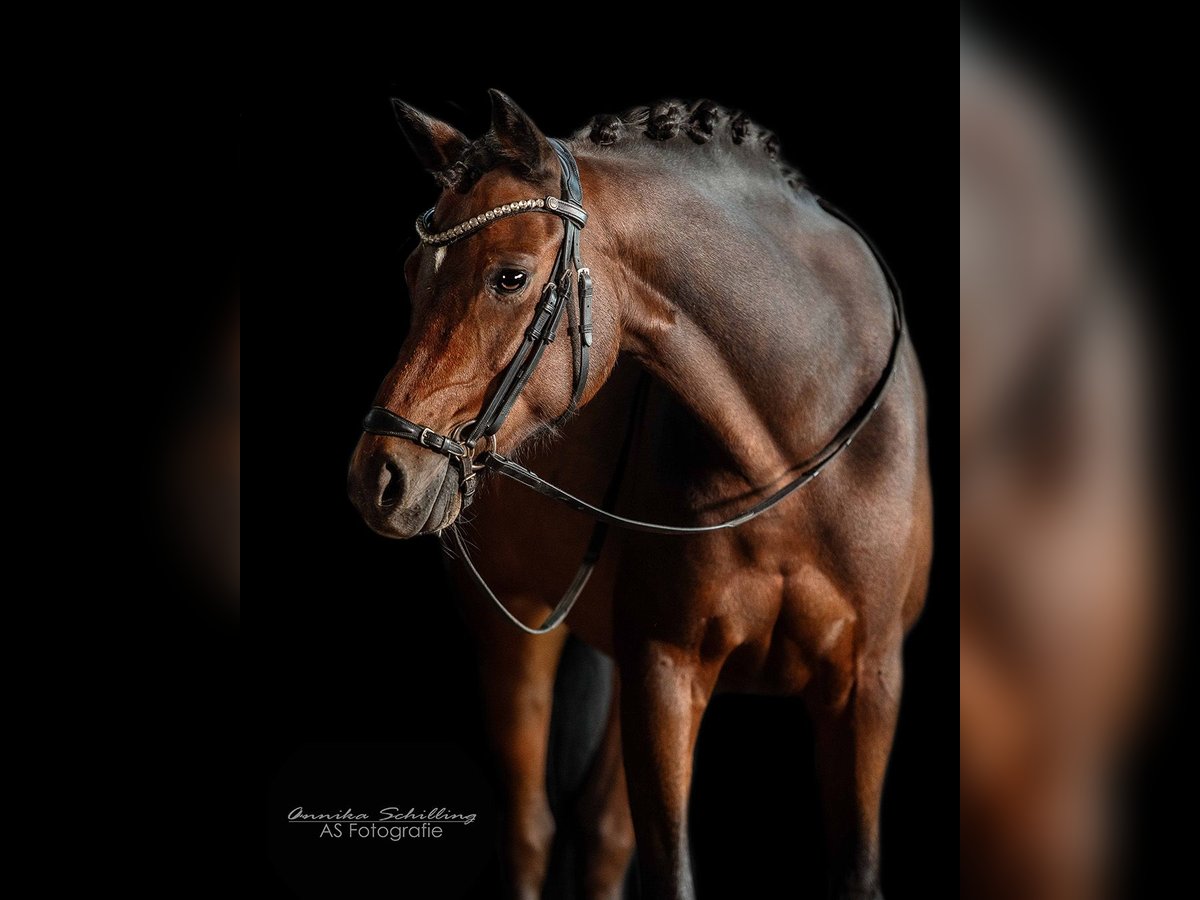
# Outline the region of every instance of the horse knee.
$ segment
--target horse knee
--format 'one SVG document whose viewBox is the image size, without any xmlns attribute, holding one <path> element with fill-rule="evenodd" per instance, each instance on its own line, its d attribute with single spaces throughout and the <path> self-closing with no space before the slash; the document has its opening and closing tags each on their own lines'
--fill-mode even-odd
<svg viewBox="0 0 1200 900">
<path fill-rule="evenodd" d="M 542 887 L 550 857 L 556 830 L 553 814 L 547 805 L 543 804 L 513 815 L 508 822 L 506 844 L 516 897 L 540 897 Z"/>
<path fill-rule="evenodd" d="M 627 810 L 610 810 L 599 816 L 586 825 L 584 832 L 588 847 L 615 856 L 627 855 L 633 851 L 635 843 L 634 831 L 631 817 Z"/>
<path fill-rule="evenodd" d="M 585 876 L 585 896 L 589 898 L 620 898 L 627 869 L 635 847 L 635 839 L 632 821 L 627 808 L 620 810 L 609 810 L 594 818 L 582 823 L 586 863 Z"/>
</svg>

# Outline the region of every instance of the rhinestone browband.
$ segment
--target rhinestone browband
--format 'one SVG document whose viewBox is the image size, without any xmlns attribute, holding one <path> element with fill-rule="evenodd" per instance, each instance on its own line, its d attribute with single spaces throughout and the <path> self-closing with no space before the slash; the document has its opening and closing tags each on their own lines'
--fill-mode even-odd
<svg viewBox="0 0 1200 900">
<path fill-rule="evenodd" d="M 586 220 L 586 213 L 579 207 L 557 197 L 546 197 L 510 202 L 480 214 L 451 228 L 438 232 L 429 231 L 434 209 L 430 209 L 417 219 L 415 228 L 422 243 L 434 246 L 452 243 L 501 218 L 529 211 L 540 211 L 573 218 L 581 228 Z"/>
</svg>

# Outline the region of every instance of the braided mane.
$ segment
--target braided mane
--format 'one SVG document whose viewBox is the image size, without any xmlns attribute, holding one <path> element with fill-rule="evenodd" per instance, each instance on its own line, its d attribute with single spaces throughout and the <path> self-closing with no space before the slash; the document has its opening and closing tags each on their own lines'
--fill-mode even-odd
<svg viewBox="0 0 1200 900">
<path fill-rule="evenodd" d="M 744 149 L 748 153 L 761 154 L 775 165 L 782 177 L 793 190 L 803 189 L 807 184 L 800 172 L 785 163 L 780 154 L 780 141 L 774 133 L 753 122 L 744 112 L 727 109 L 710 100 L 685 101 L 663 100 L 652 105 L 632 108 L 621 115 L 599 114 L 571 137 L 574 142 L 588 141 L 599 147 L 626 147 L 642 141 L 654 142 L 658 146 L 674 145 L 681 150 L 715 141 Z M 434 175 L 444 188 L 466 193 L 484 173 L 506 161 L 504 151 L 490 132 L 470 144 L 455 163 Z"/>
</svg>

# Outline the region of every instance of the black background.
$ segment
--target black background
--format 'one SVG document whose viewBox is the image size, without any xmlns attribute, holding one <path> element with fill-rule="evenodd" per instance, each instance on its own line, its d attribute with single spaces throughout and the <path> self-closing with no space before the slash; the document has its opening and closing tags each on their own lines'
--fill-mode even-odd
<svg viewBox="0 0 1200 900">
<path fill-rule="evenodd" d="M 908 643 L 905 705 L 884 808 L 884 868 L 889 897 L 957 894 L 955 558 L 957 251 L 955 36 L 949 8 L 847 9 L 839 22 L 808 6 L 779 15 L 737 6 L 663 21 L 619 9 L 522 7 L 497 10 L 492 21 L 449 7 L 434 25 L 367 23 L 351 38 L 332 17 L 169 22 L 122 45 L 95 28 L 79 31 L 77 54 L 60 28 L 13 90 L 46 121 L 14 132 L 29 158 L 9 179 L 37 199 L 25 237 L 53 236 L 44 266 L 18 253 L 11 269 L 46 281 L 10 304 L 14 449 L 30 455 L 10 472 L 10 488 L 34 495 L 9 563 L 27 563 L 40 588 L 10 605 L 16 648 L 46 651 L 27 671 L 66 673 L 71 686 L 49 701 L 21 686 L 14 704 L 32 705 L 29 751 L 50 764 L 32 783 L 64 786 L 63 801 L 129 817 L 88 835 L 104 857 L 79 866 L 75 846 L 47 876 L 162 878 L 157 894 L 291 896 L 265 852 L 271 788 L 296 751 L 322 741 L 394 741 L 406 748 L 450 745 L 484 770 L 474 673 L 459 665 L 464 635 L 448 607 L 399 593 L 396 573 L 437 572 L 437 549 L 427 541 L 391 544 L 368 534 L 344 498 L 343 477 L 362 411 L 398 347 L 404 323 L 400 261 L 411 241 L 411 218 L 435 196 L 401 144 L 386 101 L 396 93 L 473 131 L 483 127 L 487 86 L 505 88 L 553 134 L 564 134 L 597 113 L 666 96 L 709 97 L 744 108 L 783 136 L 785 156 L 872 234 L 905 287 L 913 333 L 929 381 L 937 510 L 935 578 L 926 613 Z M 1193 32 L 1165 10 L 1075 11 L 1008 2 L 984 21 L 1051 75 L 1071 102 L 1111 196 L 1121 239 L 1136 250 L 1162 378 L 1157 390 L 1166 450 L 1157 474 L 1176 516 L 1172 544 L 1186 552 L 1190 535 L 1194 250 Z M 815 852 L 811 759 L 801 719 L 778 702 L 738 697 L 713 704 L 700 741 L 693 829 L 702 896 L 755 896 L 773 879 L 792 894 L 811 874 Z M 244 615 L 241 636 L 203 611 L 206 592 L 166 535 L 159 454 L 229 315 L 229 277 L 240 263 L 245 300 Z M 1158 723 L 1136 782 L 1134 896 L 1168 896 L 1147 880 L 1190 886 L 1194 839 L 1184 826 L 1194 791 L 1195 739 L 1189 712 L 1193 615 L 1182 601 L 1163 655 Z M 65 398 L 96 416 L 91 429 L 45 426 Z M 56 484 L 85 491 L 85 503 L 46 502 Z M 245 849 L 237 847 L 230 813 L 244 796 Z M 764 814 L 785 806 L 779 825 L 752 829 L 747 811 Z M 15 627 L 22 606 L 47 618 L 32 629 Z M 1183 565 L 1176 567 L 1175 598 L 1191 597 Z M 85 283 L 59 291 L 51 278 L 75 274 Z M 422 896 L 394 875 L 384 890 Z M 28 348 L 46 364 L 32 375 L 24 367 Z"/>
<path fill-rule="evenodd" d="M 945 67 L 911 65 L 913 56 L 936 50 L 912 28 L 907 42 L 833 33 L 772 51 L 760 46 L 715 53 L 637 54 L 630 64 L 610 69 L 593 61 L 571 74 L 533 65 L 466 66 L 480 71 L 461 78 L 444 59 L 415 58 L 406 44 L 386 53 L 321 55 L 265 79 L 245 102 L 246 170 L 255 204 L 247 224 L 246 255 L 266 270 L 248 273 L 248 287 L 267 305 L 245 319 L 256 372 L 274 374 L 263 402 L 303 423 L 276 431 L 270 443 L 245 442 L 246 468 L 269 473 L 270 486 L 255 488 L 247 509 L 266 504 L 252 528 L 266 536 L 247 568 L 244 620 L 264 792 L 301 747 L 317 742 L 453 745 L 488 773 L 471 647 L 450 601 L 403 589 L 399 577 L 419 573 L 440 582 L 439 545 L 432 539 L 392 543 L 369 533 L 345 497 L 345 475 L 361 416 L 398 349 L 406 325 L 402 260 L 414 245 L 411 221 L 437 194 L 432 182 L 416 165 L 394 122 L 388 98 L 395 95 L 476 135 L 487 125 L 487 87 L 503 88 L 551 135 L 566 136 L 598 112 L 613 112 L 666 97 L 708 98 L 745 111 L 781 136 L 784 156 L 873 237 L 905 292 L 910 325 L 928 386 L 937 550 L 927 610 L 908 641 L 903 709 L 883 807 L 884 878 L 888 896 L 949 896 L 956 890 L 957 806 L 956 743 L 957 663 L 955 575 L 957 341 L 952 44 L 942 42 Z M 712 703 L 699 741 L 692 813 L 693 854 L 701 898 L 821 890 L 821 855 L 809 733 L 801 708 L 789 701 L 730 697 Z M 311 776 L 315 794 L 345 780 L 345 749 L 326 748 L 327 773 Z M 414 782 L 453 778 L 445 766 L 405 773 Z M 345 872 L 343 886 L 382 876 L 369 866 Z M 474 896 L 496 896 L 494 858 Z M 277 818 L 285 801 L 263 793 L 266 815 Z M 266 408 L 246 417 L 249 432 L 261 429 Z M 405 874 L 416 897 L 424 868 Z M 267 880 L 288 896 L 264 854 Z"/>
</svg>

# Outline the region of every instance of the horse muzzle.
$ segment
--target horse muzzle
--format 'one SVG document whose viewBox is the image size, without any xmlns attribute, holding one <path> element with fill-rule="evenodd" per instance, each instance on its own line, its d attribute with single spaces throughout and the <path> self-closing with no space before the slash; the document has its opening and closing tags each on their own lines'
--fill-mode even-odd
<svg viewBox="0 0 1200 900">
<path fill-rule="evenodd" d="M 414 445 L 394 438 L 364 433 L 352 459 L 348 479 L 348 495 L 371 530 L 385 537 L 403 539 L 441 531 L 454 522 L 464 507 L 461 485 L 461 470 L 446 457 L 422 451 Z"/>
</svg>

